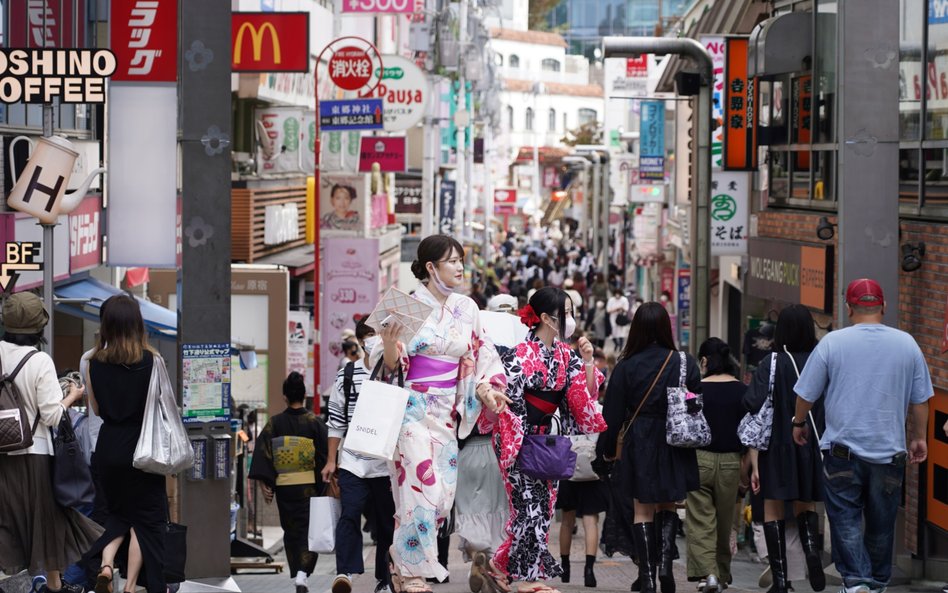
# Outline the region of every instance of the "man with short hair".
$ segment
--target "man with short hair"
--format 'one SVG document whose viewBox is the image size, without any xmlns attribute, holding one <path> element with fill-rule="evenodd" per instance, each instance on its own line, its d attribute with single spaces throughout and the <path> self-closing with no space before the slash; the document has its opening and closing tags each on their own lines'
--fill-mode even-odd
<svg viewBox="0 0 948 593">
<path fill-rule="evenodd" d="M 851 326 L 831 333 L 822 339 L 809 358 L 795 387 L 798 396 L 793 420 L 793 439 L 799 445 L 804 445 L 810 436 L 806 418 L 814 401 L 824 396 L 826 427 L 820 442 L 824 466 L 825 507 L 831 527 L 833 560 L 844 582 L 843 593 L 879 593 L 885 590 L 891 576 L 895 521 L 906 463 L 921 463 L 927 456 L 928 399 L 934 395 L 929 370 L 921 350 L 911 335 L 882 324 L 885 303 L 881 286 L 872 279 L 859 279 L 850 283 L 845 294 Z M 910 432 L 906 451 L 906 417 Z"/>
</svg>

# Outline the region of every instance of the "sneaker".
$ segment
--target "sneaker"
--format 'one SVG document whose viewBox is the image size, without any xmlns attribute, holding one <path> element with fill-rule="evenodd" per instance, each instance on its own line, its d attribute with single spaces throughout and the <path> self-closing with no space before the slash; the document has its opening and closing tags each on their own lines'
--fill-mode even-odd
<svg viewBox="0 0 948 593">
<path fill-rule="evenodd" d="M 352 583 L 350 575 L 346 574 L 339 574 L 334 579 L 331 586 L 331 593 L 351 593 L 352 589 Z"/>
<path fill-rule="evenodd" d="M 711 574 L 706 579 L 705 585 L 702 589 L 702 593 L 720 593 L 720 585 L 718 580 L 715 575 Z"/>
<path fill-rule="evenodd" d="M 850 587 L 846 587 L 845 585 L 841 588 L 839 593 L 872 593 L 872 590 L 868 586 L 864 584 L 854 586 Z"/>
<path fill-rule="evenodd" d="M 81 585 L 76 585 L 63 582 L 60 589 L 56 590 L 49 588 L 47 584 L 43 583 L 38 590 L 39 593 L 85 593 L 85 588 Z"/>
<path fill-rule="evenodd" d="M 948 593 L 948 584 L 947 584 L 943 586 L 941 590 L 941 593 Z"/>
<path fill-rule="evenodd" d="M 392 593 L 391 589 L 386 581 L 380 580 L 379 579 L 373 593 Z"/>
</svg>

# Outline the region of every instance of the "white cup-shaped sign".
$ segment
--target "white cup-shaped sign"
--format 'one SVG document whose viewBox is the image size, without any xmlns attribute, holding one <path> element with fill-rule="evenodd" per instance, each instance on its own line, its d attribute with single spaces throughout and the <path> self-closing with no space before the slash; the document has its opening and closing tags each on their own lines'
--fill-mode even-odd
<svg viewBox="0 0 948 593">
<path fill-rule="evenodd" d="M 62 198 L 66 190 L 78 153 L 67 140 L 57 137 L 39 137 L 36 146 L 25 168 L 18 178 L 8 198 L 8 206 L 19 211 L 32 215 L 43 223 L 52 224 L 56 222 L 59 215 Z"/>
</svg>

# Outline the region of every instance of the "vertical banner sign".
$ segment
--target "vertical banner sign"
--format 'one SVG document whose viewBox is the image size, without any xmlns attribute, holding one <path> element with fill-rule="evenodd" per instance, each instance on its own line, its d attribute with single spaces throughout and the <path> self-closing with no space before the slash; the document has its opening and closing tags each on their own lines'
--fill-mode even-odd
<svg viewBox="0 0 948 593">
<path fill-rule="evenodd" d="M 177 115 L 178 19 L 177 0 L 112 0 L 110 19 L 110 46 L 117 58 L 117 68 L 109 88 L 108 130 L 109 206 L 106 210 L 109 233 L 108 266 L 175 267 L 176 208 L 177 194 Z M 210 138 L 208 151 L 215 146 Z"/>
<path fill-rule="evenodd" d="M 205 422 L 230 420 L 231 372 L 231 351 L 229 343 L 204 343 L 202 344 L 182 344 L 182 366 L 181 370 L 183 394 L 184 422 Z"/>
<path fill-rule="evenodd" d="M 305 377 L 307 373 L 309 350 L 309 341 L 311 326 L 310 315 L 308 311 L 288 311 L 287 373 L 296 371 Z M 312 395 L 314 386 L 307 383 L 307 394 Z"/>
<path fill-rule="evenodd" d="M 456 181 L 442 180 L 440 184 L 439 198 L 440 210 L 439 230 L 443 234 L 452 235 L 455 231 L 455 215 L 456 193 Z"/>
<path fill-rule="evenodd" d="M 711 185 L 712 189 L 711 206 L 711 256 L 728 255 L 743 255 L 747 253 L 748 222 L 749 210 L 749 174 L 742 172 L 731 172 L 715 171 L 712 175 Z"/>
<path fill-rule="evenodd" d="M 792 110 L 792 128 L 794 132 L 794 142 L 802 144 L 809 144 L 811 140 L 812 110 L 812 75 L 806 75 L 793 79 L 792 94 L 792 101 L 796 108 Z M 801 170 L 809 170 L 810 164 L 810 151 L 797 151 L 796 156 L 796 169 Z"/>
<path fill-rule="evenodd" d="M 83 0 L 15 0 L 8 3 L 10 13 L 9 42 L 5 47 L 14 48 L 81 48 L 86 47 L 85 39 L 86 21 L 85 9 L 87 2 Z"/>
<path fill-rule="evenodd" d="M 664 101 L 642 101 L 640 115 L 640 155 L 639 176 L 640 180 L 655 181 L 664 181 L 664 174 L 665 144 L 664 139 L 665 117 Z"/>
<path fill-rule="evenodd" d="M 323 295 L 322 317 L 320 326 L 322 351 L 321 355 L 320 386 L 325 390 L 334 382 L 342 354 L 342 332 L 346 329 L 355 329 L 356 319 L 369 316 L 377 304 L 380 290 L 379 279 L 379 248 L 378 239 L 326 238 L 324 242 Z"/>
<path fill-rule="evenodd" d="M 700 39 L 712 58 L 713 69 L 712 98 L 712 120 L 717 124 L 712 132 L 711 143 L 711 156 L 712 170 L 722 170 L 724 127 L 723 123 L 724 117 L 724 91 L 725 81 L 724 77 L 725 63 L 725 41 L 723 37 L 713 36 L 705 36 Z"/>
<path fill-rule="evenodd" d="M 726 60 L 725 76 L 726 80 L 725 99 L 724 170 L 749 170 L 753 168 L 754 150 L 751 132 L 754 119 L 754 84 L 747 77 L 747 56 L 748 42 L 746 38 L 726 38 Z"/>
<path fill-rule="evenodd" d="M 679 333 L 679 345 L 682 349 L 687 348 L 690 342 L 690 294 L 691 278 L 690 269 L 685 268 L 678 271 L 678 318 L 680 330 Z"/>
<path fill-rule="evenodd" d="M 422 183 L 421 179 L 412 179 L 396 177 L 395 194 L 395 203 L 394 210 L 396 214 L 422 214 Z"/>
</svg>

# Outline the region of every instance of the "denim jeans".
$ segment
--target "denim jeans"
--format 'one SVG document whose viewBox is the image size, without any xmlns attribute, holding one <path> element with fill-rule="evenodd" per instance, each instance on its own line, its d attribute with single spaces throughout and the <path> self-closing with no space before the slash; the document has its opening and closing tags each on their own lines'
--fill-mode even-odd
<svg viewBox="0 0 948 593">
<path fill-rule="evenodd" d="M 375 570 L 376 580 L 387 580 L 389 575 L 387 559 L 388 552 L 393 540 L 395 510 L 390 477 L 361 478 L 345 470 L 340 469 L 338 478 L 341 495 L 341 515 L 336 528 L 336 569 L 338 574 L 360 574 L 364 572 L 363 553 L 363 536 L 361 528 L 361 517 L 366 503 L 370 500 L 374 507 L 376 520 L 377 542 Z"/>
<path fill-rule="evenodd" d="M 887 586 L 891 576 L 895 525 L 905 467 L 893 464 L 877 464 L 858 459 L 840 459 L 824 451 L 824 480 L 826 513 L 830 522 L 833 560 L 847 588 L 863 584 L 874 590 Z"/>
</svg>

